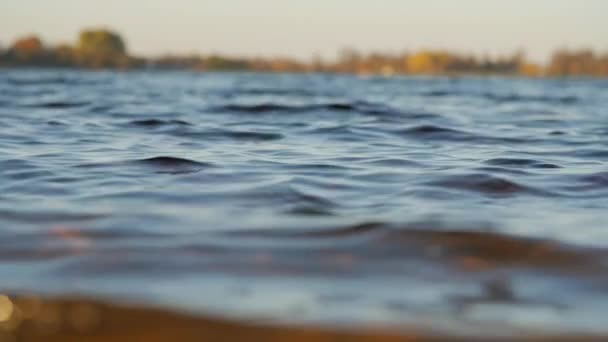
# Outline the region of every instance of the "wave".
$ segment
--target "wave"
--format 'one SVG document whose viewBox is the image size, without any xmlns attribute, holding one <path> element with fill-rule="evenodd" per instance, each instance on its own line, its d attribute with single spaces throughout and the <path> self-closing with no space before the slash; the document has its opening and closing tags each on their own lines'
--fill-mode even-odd
<svg viewBox="0 0 608 342">
<path fill-rule="evenodd" d="M 208 134 L 217 137 L 226 137 L 231 139 L 242 140 L 265 141 L 270 141 L 283 139 L 285 135 L 278 133 L 259 132 L 249 131 L 238 131 L 225 130 L 221 131 L 215 132 Z"/>
<path fill-rule="evenodd" d="M 422 124 L 413 126 L 403 129 L 392 131 L 393 133 L 404 137 L 430 140 L 460 142 L 466 142 L 488 144 L 506 143 L 511 144 L 532 143 L 533 139 L 526 139 L 510 137 L 489 136 L 470 132 L 431 124 Z"/>
<path fill-rule="evenodd" d="M 484 163 L 490 165 L 502 166 L 513 167 L 526 167 L 546 169 L 553 169 L 562 168 L 558 165 L 544 162 L 532 159 L 510 158 L 496 158 L 490 159 L 485 161 Z"/>
<path fill-rule="evenodd" d="M 210 163 L 201 162 L 188 159 L 170 156 L 158 156 L 154 157 L 136 160 L 132 162 L 143 165 L 147 165 L 155 167 L 162 169 L 171 170 L 176 172 L 179 171 L 188 172 L 186 171 L 199 170 L 205 168 L 211 167 L 214 165 Z"/>
<path fill-rule="evenodd" d="M 48 85 L 67 86 L 90 85 L 105 83 L 104 81 L 109 81 L 109 78 L 102 78 L 98 77 L 92 78 L 87 78 L 75 75 L 73 77 L 65 75 L 48 76 L 40 77 L 37 74 L 36 77 L 9 77 L 5 79 L 5 82 L 10 85 L 17 86 L 31 86 Z"/>
<path fill-rule="evenodd" d="M 463 257 L 476 259 L 492 268 L 511 267 L 539 267 L 567 273 L 607 268 L 604 262 L 608 256 L 608 249 L 592 248 L 569 245 L 552 240 L 504 234 L 494 231 L 498 228 L 476 223 L 462 223 L 466 230 L 456 224 L 439 221 L 421 221 L 407 224 L 388 224 L 380 222 L 373 222 L 316 229 L 275 229 L 238 231 L 224 234 L 238 238 L 253 238 L 271 241 L 277 240 L 277 247 L 283 241 L 293 240 L 310 241 L 301 248 L 309 248 L 324 239 L 332 239 L 335 254 L 349 252 L 362 258 L 383 259 L 434 259 L 438 263 L 445 262 L 460 267 L 458 263 Z M 328 252 L 332 252 L 322 243 L 318 249 Z"/>
<path fill-rule="evenodd" d="M 470 191 L 489 196 L 511 196 L 525 194 L 533 194 L 537 195 L 546 194 L 546 192 L 516 182 L 509 179 L 485 174 L 467 174 L 461 175 L 444 176 L 442 180 L 428 182 L 427 184 L 439 187 Z"/>
<path fill-rule="evenodd" d="M 250 141 L 257 142 L 281 140 L 285 137 L 283 134 L 270 132 L 249 131 L 218 129 L 214 130 L 199 131 L 197 130 L 186 130 L 188 131 L 179 130 L 171 131 L 170 133 L 175 136 L 192 138 L 194 140 L 206 141 L 215 140 L 223 140 Z"/>
<path fill-rule="evenodd" d="M 107 168 L 112 168 L 128 166 L 139 166 L 153 168 L 151 169 L 156 173 L 181 174 L 194 173 L 216 166 L 213 163 L 201 162 L 189 159 L 171 156 L 158 156 L 148 158 L 124 160 L 82 164 L 75 165 L 74 167 L 84 169 Z"/>
<path fill-rule="evenodd" d="M 145 119 L 141 120 L 133 120 L 127 123 L 128 125 L 140 127 L 150 128 L 154 128 L 166 126 L 174 126 L 176 125 L 181 126 L 191 126 L 191 123 L 183 120 L 179 120 L 173 119 L 174 120 L 151 119 Z"/>
<path fill-rule="evenodd" d="M 578 102 L 579 98 L 575 96 L 547 96 L 539 95 L 537 96 L 533 95 L 511 94 L 508 95 L 491 93 L 486 93 L 481 96 L 487 99 L 497 102 L 501 103 L 520 102 L 545 102 L 549 103 L 570 104 L 574 104 Z"/>
<path fill-rule="evenodd" d="M 386 105 L 367 102 L 332 102 L 325 103 L 302 105 L 289 105 L 274 103 L 250 104 L 229 104 L 217 107 L 213 107 L 209 110 L 216 112 L 229 113 L 244 113 L 255 114 L 278 113 L 315 113 L 320 111 L 339 112 L 356 112 L 365 114 L 384 115 L 406 115 L 398 110 Z"/>
<path fill-rule="evenodd" d="M 462 96 L 477 96 L 499 103 L 537 102 L 560 104 L 576 104 L 581 100 L 576 96 L 559 96 L 537 95 L 511 94 L 485 93 L 477 94 L 459 90 L 434 90 L 420 93 L 421 96 L 430 97 L 439 97 Z"/>
<path fill-rule="evenodd" d="M 84 101 L 79 102 L 65 101 L 51 101 L 49 102 L 34 103 L 29 105 L 27 106 L 29 107 L 35 108 L 56 109 L 65 109 L 82 107 L 87 106 L 91 103 L 90 102 Z"/>
</svg>

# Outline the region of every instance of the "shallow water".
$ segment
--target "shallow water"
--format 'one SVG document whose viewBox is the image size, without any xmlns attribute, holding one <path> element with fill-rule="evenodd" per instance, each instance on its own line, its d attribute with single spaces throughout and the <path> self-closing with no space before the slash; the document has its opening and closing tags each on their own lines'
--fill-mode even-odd
<svg viewBox="0 0 608 342">
<path fill-rule="evenodd" d="M 141 302 L 196 313 L 207 313 L 262 322 L 281 322 L 349 326 L 371 325 L 404 326 L 456 334 L 511 334 L 515 332 L 608 333 L 604 320 L 608 311 L 608 81 L 591 80 L 537 80 L 494 78 L 365 78 L 325 75 L 206 74 L 170 72 L 1 71 L 0 83 L 0 289 L 7 292 L 89 296 Z"/>
</svg>

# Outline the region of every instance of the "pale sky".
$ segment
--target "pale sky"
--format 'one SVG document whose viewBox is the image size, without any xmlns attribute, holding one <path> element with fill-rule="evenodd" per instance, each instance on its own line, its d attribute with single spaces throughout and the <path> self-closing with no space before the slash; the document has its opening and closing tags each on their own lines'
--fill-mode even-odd
<svg viewBox="0 0 608 342">
<path fill-rule="evenodd" d="M 531 60 L 544 62 L 554 48 L 565 47 L 577 48 L 587 47 L 604 52 L 608 52 L 608 0 L 170 0 L 0 0 L 0 44 L 6 46 L 19 36 L 30 33 L 38 33 L 47 43 L 74 42 L 79 30 L 86 27 L 108 27 L 121 33 L 132 53 L 149 56 L 170 52 L 180 54 L 193 52 L 207 54 L 212 52 L 248 56 L 287 56 L 309 59 L 314 53 L 330 59 L 343 47 L 352 47 L 365 51 L 396 52 L 417 50 L 423 48 L 443 48 L 460 52 L 494 55 L 524 49 Z"/>
</svg>

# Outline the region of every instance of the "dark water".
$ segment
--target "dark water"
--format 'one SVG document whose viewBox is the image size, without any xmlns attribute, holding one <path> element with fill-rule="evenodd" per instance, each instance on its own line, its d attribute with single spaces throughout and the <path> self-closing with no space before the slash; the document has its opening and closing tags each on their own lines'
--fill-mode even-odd
<svg viewBox="0 0 608 342">
<path fill-rule="evenodd" d="M 150 303 L 176 309 L 266 321 L 350 325 L 363 324 L 418 327 L 455 333 L 505 333 L 519 331 L 608 333 L 608 133 L 608 82 L 593 80 L 536 80 L 489 78 L 358 78 L 353 76 L 32 71 L 0 71 L 0 288 L 6 291 L 83 295 Z"/>
</svg>

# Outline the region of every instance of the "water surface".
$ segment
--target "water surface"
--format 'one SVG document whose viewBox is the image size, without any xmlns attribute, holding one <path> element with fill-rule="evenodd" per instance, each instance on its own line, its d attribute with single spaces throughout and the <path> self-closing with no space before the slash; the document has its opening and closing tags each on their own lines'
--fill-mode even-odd
<svg viewBox="0 0 608 342">
<path fill-rule="evenodd" d="M 0 71 L 0 287 L 7 292 L 89 296 L 141 302 L 183 311 L 259 321 L 338 326 L 378 325 L 412 327 L 455 334 L 572 333 L 608 333 L 604 323 L 608 308 L 608 211 L 608 82 L 596 80 L 536 80 L 497 78 L 366 78 L 332 75 L 276 75 L 245 73 L 100 72 L 5 70 Z"/>
</svg>

